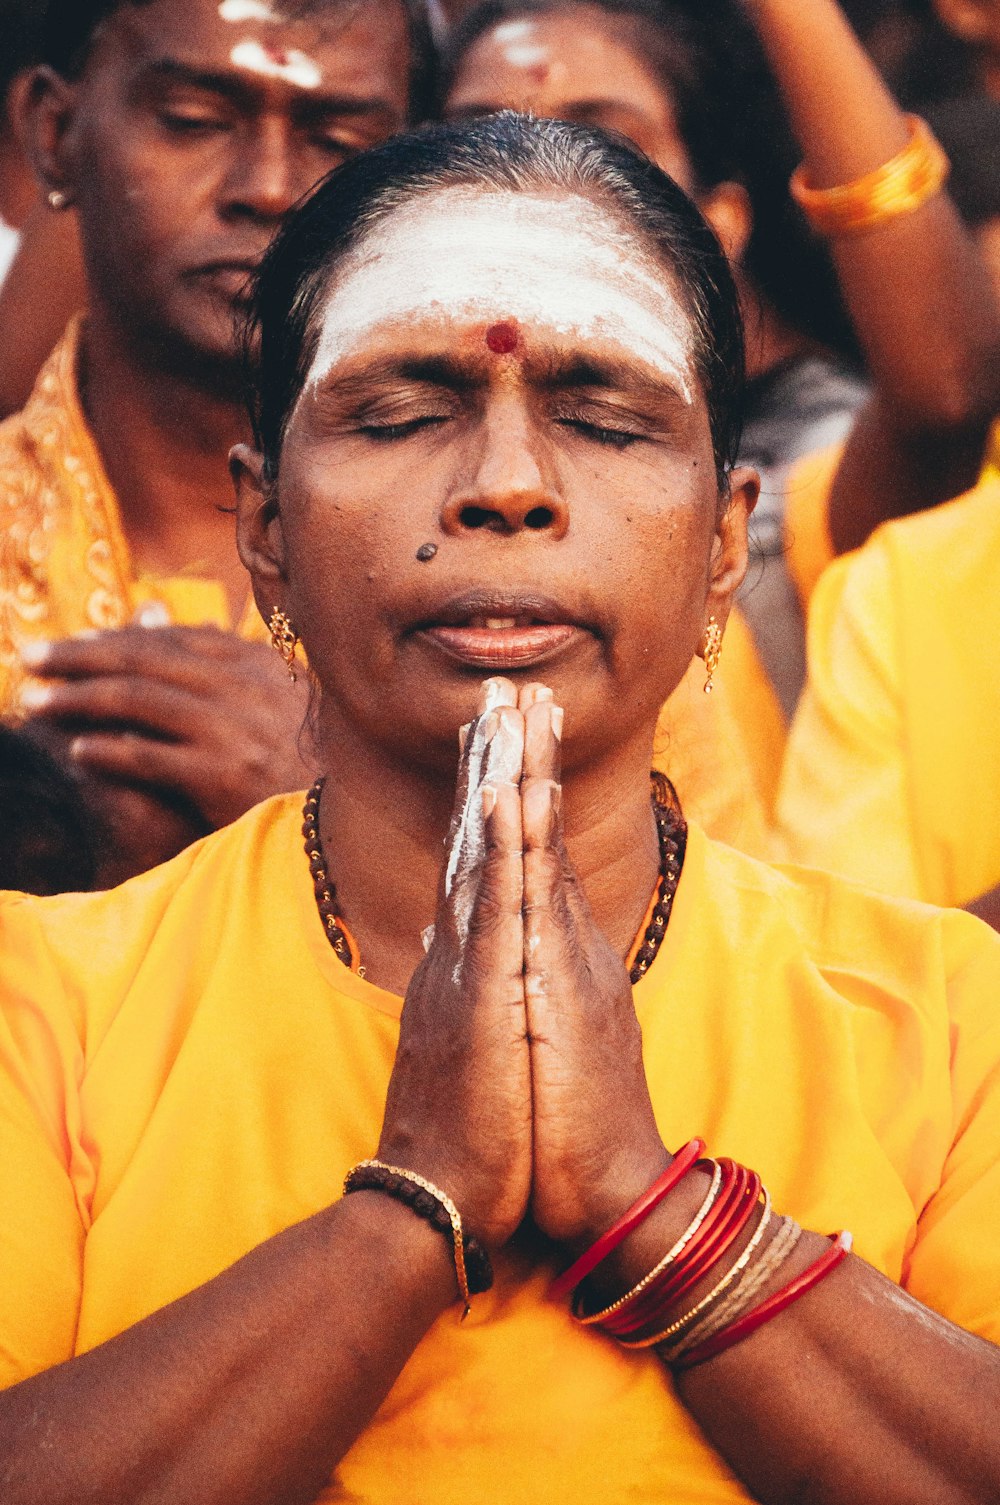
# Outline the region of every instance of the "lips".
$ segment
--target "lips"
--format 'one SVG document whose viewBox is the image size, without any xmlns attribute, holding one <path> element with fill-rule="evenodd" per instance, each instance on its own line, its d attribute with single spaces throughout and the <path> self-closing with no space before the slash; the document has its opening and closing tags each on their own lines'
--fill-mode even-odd
<svg viewBox="0 0 1000 1505">
<path fill-rule="evenodd" d="M 259 263 L 256 259 L 250 260 L 239 259 L 209 263 L 197 268 L 192 275 L 198 280 L 208 283 L 226 298 L 232 300 L 243 300 L 248 296 L 250 279 L 256 274 Z"/>
<path fill-rule="evenodd" d="M 415 630 L 420 637 L 453 660 L 471 668 L 488 672 L 511 672 L 536 666 L 552 658 L 591 631 L 563 606 L 549 599 L 509 595 L 502 598 L 475 593 L 449 602 Z"/>
</svg>

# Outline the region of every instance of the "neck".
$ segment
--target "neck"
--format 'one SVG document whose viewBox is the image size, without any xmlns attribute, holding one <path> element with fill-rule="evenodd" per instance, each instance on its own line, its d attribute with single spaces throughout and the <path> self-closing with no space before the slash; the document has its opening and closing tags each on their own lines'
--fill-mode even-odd
<svg viewBox="0 0 1000 1505">
<path fill-rule="evenodd" d="M 454 775 L 421 769 L 366 746 L 351 728 L 343 723 L 321 737 L 321 767 L 328 769 L 321 805 L 320 828 L 329 871 L 336 888 L 338 910 L 357 943 L 368 980 L 402 995 L 423 954 L 421 934 L 433 922 L 455 789 Z M 651 806 L 650 769 L 651 732 L 592 765 L 565 775 L 563 807 L 567 850 L 600 929 L 624 959 L 642 926 L 658 875 L 659 849 Z"/>
<path fill-rule="evenodd" d="M 98 308 L 88 315 L 81 353 L 80 382 L 84 408 L 107 474 L 117 498 L 123 528 L 138 572 L 167 576 L 185 571 L 218 578 L 225 588 L 234 619 L 243 611 L 248 591 L 246 576 L 236 554 L 232 516 L 232 486 L 227 472 L 230 447 L 247 436 L 247 421 L 234 395 L 215 396 L 206 387 L 144 359 L 136 348 Z"/>
</svg>

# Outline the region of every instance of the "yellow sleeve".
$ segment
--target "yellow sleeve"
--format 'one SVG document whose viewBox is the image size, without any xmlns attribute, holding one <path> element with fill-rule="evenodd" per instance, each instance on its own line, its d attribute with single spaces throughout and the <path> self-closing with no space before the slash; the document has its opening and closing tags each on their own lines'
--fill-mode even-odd
<svg viewBox="0 0 1000 1505">
<path fill-rule="evenodd" d="M 917 1238 L 903 1272 L 903 1285 L 919 1300 L 967 1330 L 996 1343 L 1000 1341 L 1000 1282 L 997 1277 L 997 1253 L 1000 1245 L 1000 949 L 996 936 L 973 917 L 950 911 L 942 914 L 951 1024 L 951 1071 L 954 1136 L 938 1188 L 919 1214 Z"/>
<path fill-rule="evenodd" d="M 79 1040 L 64 1004 L 62 982 L 30 917 L 31 901 L 4 894 L 0 898 L 0 1208 L 0 1388 L 5 1388 L 73 1356 L 80 1302 L 85 1226 L 70 1169 L 77 1138 L 74 1103 L 83 1060 Z M 44 1011 L 34 1000 L 45 999 Z"/>
<path fill-rule="evenodd" d="M 829 870 L 890 894 L 933 901 L 935 896 L 922 892 L 906 765 L 888 559 L 877 543 L 832 564 L 813 596 L 808 627 L 808 681 L 791 729 L 776 807 L 777 855 L 786 860 Z"/>
<path fill-rule="evenodd" d="M 809 606 L 813 592 L 824 571 L 837 555 L 829 535 L 829 504 L 834 481 L 843 455 L 843 444 L 806 456 L 791 468 L 785 490 L 784 536 L 787 566 L 804 610 Z"/>
</svg>

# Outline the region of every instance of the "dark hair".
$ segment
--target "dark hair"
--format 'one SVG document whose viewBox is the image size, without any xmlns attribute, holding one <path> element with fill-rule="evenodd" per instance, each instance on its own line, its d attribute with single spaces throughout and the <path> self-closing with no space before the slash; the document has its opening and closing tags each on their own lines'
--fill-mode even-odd
<svg viewBox="0 0 1000 1505">
<path fill-rule="evenodd" d="M 19 73 L 35 64 L 39 59 L 41 43 L 41 28 L 43 0 L 0 0 L 0 36 L 2 43 L 0 50 L 0 113 L 3 107 L 10 85 Z"/>
<path fill-rule="evenodd" d="M 47 0 L 41 32 L 41 59 L 64 76 L 76 77 L 84 67 L 97 30 L 105 19 L 124 6 L 149 4 L 151 0 Z M 411 57 L 409 98 L 411 120 L 426 119 L 434 99 L 436 59 L 424 0 L 399 0 L 406 13 L 410 33 Z M 292 18 L 325 8 L 332 8 L 345 0 L 279 0 L 279 7 Z"/>
<path fill-rule="evenodd" d="M 712 5 L 696 9 L 688 0 L 483 0 L 464 15 L 443 48 L 440 72 L 440 97 L 443 104 L 467 53 L 479 39 L 510 18 L 558 13 L 586 3 L 621 22 L 630 31 L 645 63 L 669 93 L 677 114 L 678 127 L 699 189 L 708 189 L 728 179 L 742 179 L 745 153 L 741 138 L 739 97 L 752 78 L 751 60 L 757 61 L 754 35 L 750 32 L 750 51 L 737 45 L 749 30 L 732 0 L 712 0 Z M 707 25 L 702 9 L 712 11 L 711 23 Z"/>
<path fill-rule="evenodd" d="M 788 180 L 800 157 L 781 95 L 756 33 L 739 0 L 482 0 L 465 15 L 446 47 L 442 61 L 442 102 L 453 83 L 465 56 L 480 37 L 504 21 L 522 16 L 557 14 L 587 7 L 632 24 L 635 51 L 674 104 L 680 137 L 690 159 L 699 193 L 729 179 L 743 184 L 753 207 L 753 228 L 742 263 L 755 289 L 797 330 L 852 357 L 857 347 L 827 247 L 811 231 L 788 192 Z"/>
<path fill-rule="evenodd" d="M 251 356 L 251 413 L 256 439 L 273 478 L 287 425 L 312 364 L 318 343 L 319 308 L 337 265 L 370 229 L 417 196 L 448 187 L 486 187 L 516 193 L 563 191 L 578 194 L 605 208 L 636 235 L 678 283 L 690 313 L 695 336 L 695 359 L 705 391 L 720 486 L 735 459 L 740 439 L 744 367 L 743 333 L 738 297 L 727 260 L 715 236 L 687 195 L 664 173 L 622 141 L 602 131 L 505 112 L 465 123 L 439 126 L 399 136 L 335 169 L 287 220 L 266 254 L 258 276 L 244 344 Z"/>
<path fill-rule="evenodd" d="M 0 887 L 41 894 L 88 890 L 96 877 L 96 829 L 78 784 L 28 732 L 0 725 Z"/>
</svg>

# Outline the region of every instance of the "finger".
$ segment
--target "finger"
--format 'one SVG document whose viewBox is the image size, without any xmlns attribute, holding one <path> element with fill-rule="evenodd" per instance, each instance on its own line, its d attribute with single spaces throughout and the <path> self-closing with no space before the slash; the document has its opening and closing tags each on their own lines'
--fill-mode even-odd
<svg viewBox="0 0 1000 1505">
<path fill-rule="evenodd" d="M 532 682 L 522 687 L 519 694 L 518 705 L 523 714 L 532 706 L 540 701 L 550 701 L 554 699 L 552 690 L 544 684 L 537 682 Z"/>
<path fill-rule="evenodd" d="M 554 978 L 564 970 L 574 953 L 576 928 L 567 898 L 559 836 L 561 788 L 554 780 L 538 777 L 523 781 L 521 788 L 524 905 L 524 957 L 525 995 L 529 1008 L 534 1004 L 544 1010 L 553 991 Z M 536 1014 L 533 1024 L 541 1026 L 541 1016 Z"/>
<path fill-rule="evenodd" d="M 496 995 L 501 1002 L 523 1007 L 523 876 L 521 819 L 521 800 L 514 784 L 486 785 L 479 794 L 484 838 L 484 851 L 474 887 L 470 886 L 468 913 L 463 922 L 467 939 L 463 945 L 460 966 L 463 971 L 470 968 L 496 982 Z"/>
<path fill-rule="evenodd" d="M 518 703 L 518 694 L 516 686 L 508 679 L 498 676 L 485 680 L 480 687 L 478 714 L 482 715 L 504 706 L 516 707 Z"/>
<path fill-rule="evenodd" d="M 452 915 L 460 942 L 468 931 L 468 915 L 486 848 L 481 790 L 484 783 L 515 788 L 521 777 L 524 743 L 524 720 L 516 709 L 505 705 L 478 720 L 470 734 L 467 754 L 468 762 L 465 798 L 452 834 L 445 872 L 443 896 L 445 902 L 452 901 Z"/>
<path fill-rule="evenodd" d="M 118 724 L 143 727 L 152 733 L 169 738 L 180 738 L 191 734 L 199 708 L 204 709 L 204 703 L 183 689 L 148 678 L 108 675 L 103 676 L 23 686 L 19 697 L 21 709 L 32 717 L 59 722 Z"/>
<path fill-rule="evenodd" d="M 559 783 L 561 778 L 561 739 L 563 719 L 562 709 L 551 700 L 537 700 L 524 712 L 525 732 L 525 744 L 523 774 L 525 780 L 537 778 Z"/>
<path fill-rule="evenodd" d="M 108 733 L 101 732 L 84 734 L 73 739 L 69 749 L 72 760 L 91 774 L 99 774 L 126 783 L 149 789 L 168 790 L 188 795 L 204 769 L 188 747 L 161 741 L 133 732 Z"/>
<path fill-rule="evenodd" d="M 260 644 L 251 644 L 217 628 L 159 627 L 155 629 L 132 624 L 121 628 L 82 633 L 55 641 L 38 641 L 25 644 L 21 652 L 22 664 L 31 674 L 40 678 L 73 678 L 107 675 L 132 675 L 171 680 L 181 684 L 200 683 L 211 670 L 207 666 L 263 651 Z"/>
</svg>

